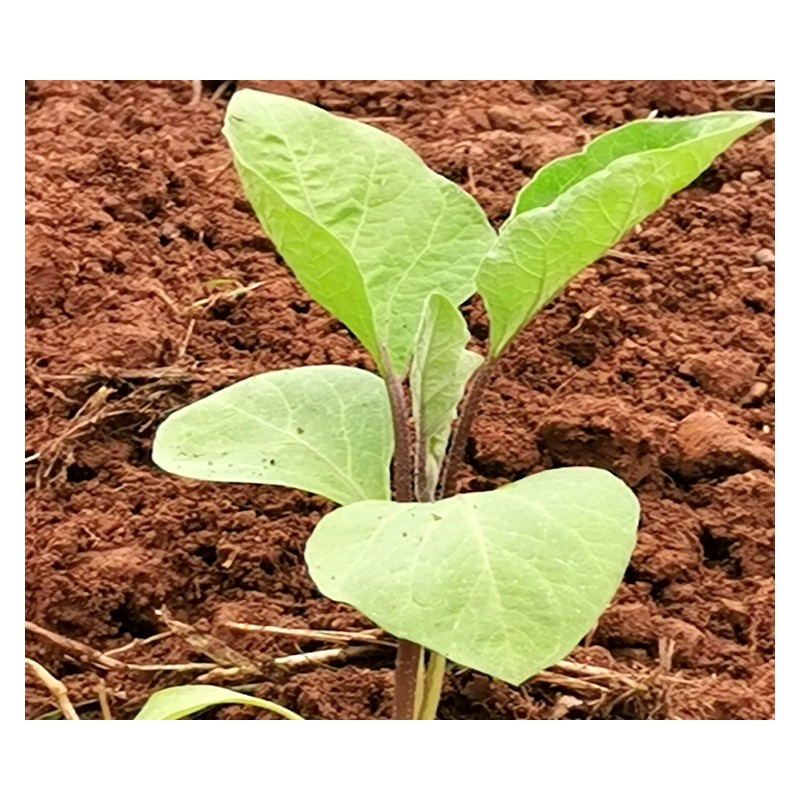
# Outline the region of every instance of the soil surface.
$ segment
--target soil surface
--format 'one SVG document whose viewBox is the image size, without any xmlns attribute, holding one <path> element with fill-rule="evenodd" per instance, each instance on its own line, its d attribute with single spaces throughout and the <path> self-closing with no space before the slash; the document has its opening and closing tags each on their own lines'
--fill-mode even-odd
<svg viewBox="0 0 800 800">
<path fill-rule="evenodd" d="M 375 719 L 391 715 L 392 650 L 382 647 L 322 666 L 288 669 L 264 666 L 265 660 L 333 645 L 226 628 L 229 621 L 294 628 L 358 630 L 372 627 L 353 610 L 318 596 L 303 566 L 303 543 L 330 504 L 301 492 L 269 487 L 203 484 L 162 474 L 149 458 L 153 431 L 166 414 L 233 382 L 264 371 L 310 364 L 372 365 L 357 342 L 304 294 L 263 234 L 239 188 L 220 129 L 227 100 L 238 85 L 289 94 L 346 116 L 365 120 L 405 140 L 436 170 L 471 190 L 495 223 L 503 222 L 517 190 L 549 159 L 573 152 L 602 131 L 654 112 L 669 116 L 733 108 L 771 109 L 775 97 L 763 82 L 354 81 L 32 82 L 27 84 L 27 618 L 45 629 L 103 652 L 133 644 L 114 658 L 139 665 L 215 662 L 234 671 L 211 676 L 220 685 L 254 684 L 254 691 L 313 719 Z M 516 689 L 459 668 L 448 674 L 440 715 L 443 719 L 768 719 L 773 713 L 774 131 L 766 125 L 736 145 L 695 182 L 579 278 L 516 339 L 485 396 L 469 447 L 461 488 L 489 488 L 554 465 L 593 465 L 610 469 L 636 489 L 643 511 L 638 547 L 614 603 L 572 658 L 582 667 L 554 669 Z M 81 715 L 96 719 L 103 687 L 113 716 L 130 717 L 157 688 L 188 682 L 205 673 L 101 667 L 74 649 L 28 633 L 28 653 L 64 682 Z M 29 676 L 26 714 L 34 719 L 55 709 L 47 689 Z M 488 322 L 478 301 L 464 306 L 478 348 L 485 344 Z M 270 718 L 256 709 L 229 707 L 205 717 Z M 169 617 L 193 627 L 150 642 L 138 642 L 166 631 Z"/>
</svg>

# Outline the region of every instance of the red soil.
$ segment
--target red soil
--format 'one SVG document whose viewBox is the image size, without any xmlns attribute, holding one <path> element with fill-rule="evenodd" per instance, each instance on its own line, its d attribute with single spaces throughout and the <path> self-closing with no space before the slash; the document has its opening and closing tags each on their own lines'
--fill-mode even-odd
<svg viewBox="0 0 800 800">
<path fill-rule="evenodd" d="M 302 545 L 329 504 L 317 498 L 278 488 L 197 483 L 161 474 L 149 460 L 153 430 L 166 413 L 252 373 L 307 364 L 371 365 L 356 341 L 303 294 L 264 236 L 240 191 L 219 131 L 230 87 L 209 81 L 193 104 L 191 82 L 30 82 L 27 91 L 27 455 L 38 454 L 27 466 L 27 619 L 103 652 L 164 630 L 159 607 L 257 661 L 319 645 L 223 628 L 225 620 L 295 627 L 357 629 L 371 626 L 355 612 L 318 596 L 303 567 Z M 469 445 L 463 488 L 486 488 L 549 466 L 584 464 L 610 468 L 636 489 L 643 511 L 639 543 L 622 587 L 588 643 L 572 654 L 577 661 L 612 669 L 616 674 L 583 686 L 551 674 L 515 689 L 462 669 L 447 676 L 441 718 L 625 718 L 766 719 L 773 714 L 774 134 L 769 126 L 747 137 L 608 256 L 586 271 L 517 339 L 486 394 Z M 657 109 L 665 116 L 771 103 L 769 90 L 740 82 L 505 82 L 238 81 L 243 85 L 294 95 L 340 114 L 366 119 L 411 144 L 433 168 L 471 189 L 495 223 L 504 219 L 517 189 L 551 158 L 574 151 L 600 132 Z M 392 702 L 391 650 L 334 666 L 265 675 L 256 691 L 311 718 L 387 718 Z M 114 715 L 130 716 L 154 689 L 189 681 L 192 674 L 98 669 L 32 634 L 27 653 L 63 680 L 85 717 L 97 715 L 97 684 L 104 675 Z M 176 636 L 131 649 L 124 658 L 138 664 L 207 661 L 199 644 Z M 54 707 L 45 689 L 29 681 L 27 715 L 37 718 Z M 477 301 L 464 309 L 478 343 L 487 337 L 486 317 Z M 232 287 L 264 283 L 239 297 L 192 305 Z M 220 717 L 259 717 L 254 708 L 217 711 Z M 207 282 L 221 278 L 239 283 L 211 289 Z"/>
</svg>

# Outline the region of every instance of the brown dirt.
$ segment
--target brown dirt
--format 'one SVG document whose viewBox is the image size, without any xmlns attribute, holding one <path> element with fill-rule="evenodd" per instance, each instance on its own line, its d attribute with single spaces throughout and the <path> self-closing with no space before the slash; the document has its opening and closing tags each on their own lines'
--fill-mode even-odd
<svg viewBox="0 0 800 800">
<path fill-rule="evenodd" d="M 149 458 L 153 429 L 167 412 L 253 373 L 305 364 L 370 365 L 358 344 L 300 291 L 258 226 L 240 192 L 219 130 L 232 86 L 209 81 L 193 105 L 191 82 L 30 82 L 27 87 L 27 444 L 27 519 L 27 615 L 30 621 L 104 651 L 164 630 L 156 611 L 164 604 L 176 618 L 213 633 L 250 658 L 316 649 L 317 645 L 222 628 L 225 620 L 298 627 L 358 629 L 370 624 L 347 608 L 319 597 L 302 566 L 303 542 L 329 505 L 318 498 L 283 489 L 197 483 L 160 474 Z M 464 670 L 448 676 L 442 718 L 627 718 L 766 719 L 773 714 L 773 420 L 774 134 L 769 126 L 743 140 L 609 256 L 585 272 L 519 337 L 487 392 L 469 449 L 463 487 L 484 488 L 553 465 L 586 464 L 608 467 L 634 485 L 644 510 L 638 546 L 617 598 L 575 660 L 636 677 L 634 690 L 610 688 L 598 706 L 587 704 L 594 690 L 553 676 L 514 689 Z M 293 95 L 340 114 L 367 119 L 410 143 L 433 168 L 470 188 L 495 223 L 507 215 L 515 192 L 547 160 L 575 150 L 596 134 L 655 109 L 670 115 L 738 107 L 769 107 L 770 90 L 753 82 L 361 81 L 237 82 Z M 380 654 L 351 663 L 271 676 L 256 691 L 312 718 L 385 718 L 391 709 L 391 658 Z M 30 635 L 27 652 L 64 681 L 85 715 L 95 716 L 99 676 L 104 674 L 115 715 L 128 716 L 157 688 L 188 681 L 186 673 L 103 672 Z M 206 660 L 196 648 L 175 637 L 136 647 L 125 657 L 143 664 Z M 29 682 L 27 713 L 34 718 L 54 708 L 45 690 Z M 479 343 L 486 339 L 487 322 L 478 302 L 465 306 L 470 326 Z M 218 296 L 229 288 L 265 283 L 237 298 Z M 257 717 L 256 710 L 224 709 L 217 716 Z M 237 282 L 214 288 L 206 282 L 221 279 Z"/>
</svg>

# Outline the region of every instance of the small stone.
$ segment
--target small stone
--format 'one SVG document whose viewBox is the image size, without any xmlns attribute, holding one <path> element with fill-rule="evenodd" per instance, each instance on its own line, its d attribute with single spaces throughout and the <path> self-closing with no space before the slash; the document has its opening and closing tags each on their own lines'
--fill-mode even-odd
<svg viewBox="0 0 800 800">
<path fill-rule="evenodd" d="M 488 115 L 483 109 L 477 108 L 469 108 L 464 111 L 464 116 L 468 119 L 478 128 L 484 130 L 489 130 L 492 126 Z"/>
<path fill-rule="evenodd" d="M 751 387 L 758 371 L 758 363 L 746 354 L 734 351 L 714 351 L 691 356 L 678 367 L 678 374 L 695 379 L 702 390 L 707 393 L 728 400 L 735 401 L 743 397 Z"/>
<path fill-rule="evenodd" d="M 502 105 L 491 106 L 487 113 L 488 118 L 493 128 L 510 131 L 519 131 L 524 127 L 519 117 L 519 113 L 514 109 L 508 106 Z"/>
<path fill-rule="evenodd" d="M 689 481 L 704 477 L 716 477 L 747 472 L 753 469 L 773 470 L 775 465 L 774 452 L 770 447 L 753 440 L 711 412 L 697 411 L 686 417 L 679 425 L 672 439 L 671 451 L 662 458 L 662 466 Z"/>
<path fill-rule="evenodd" d="M 720 194 L 731 195 L 736 194 L 737 190 L 735 186 L 731 183 L 725 183 L 720 187 L 719 192 Z"/>
<path fill-rule="evenodd" d="M 737 624 L 742 625 L 746 624 L 749 620 L 749 616 L 747 608 L 744 603 L 737 600 L 726 598 L 721 598 L 720 603 L 726 611 L 725 615 L 728 619 Z"/>
<path fill-rule="evenodd" d="M 752 171 L 746 171 L 741 173 L 740 178 L 741 182 L 745 184 L 750 185 L 757 183 L 762 180 L 762 173 L 757 170 Z"/>
<path fill-rule="evenodd" d="M 169 240 L 175 240 L 180 236 L 180 232 L 177 226 L 170 222 L 165 222 L 161 227 L 159 231 L 160 235 Z"/>
<path fill-rule="evenodd" d="M 485 701 L 491 694 L 491 681 L 486 677 L 481 675 L 477 675 L 465 685 L 462 691 L 463 695 L 469 699 L 478 702 Z"/>
<path fill-rule="evenodd" d="M 87 215 L 87 221 L 101 226 L 113 223 L 113 218 L 108 214 L 98 209 L 95 209 Z"/>
<path fill-rule="evenodd" d="M 751 403 L 755 401 L 763 398 L 769 388 L 769 384 L 763 381 L 757 381 L 753 383 L 744 399 L 742 400 L 743 404 Z"/>
<path fill-rule="evenodd" d="M 753 258 L 756 263 L 760 265 L 775 265 L 775 255 L 773 251 L 767 248 L 762 248 L 754 253 Z"/>
</svg>

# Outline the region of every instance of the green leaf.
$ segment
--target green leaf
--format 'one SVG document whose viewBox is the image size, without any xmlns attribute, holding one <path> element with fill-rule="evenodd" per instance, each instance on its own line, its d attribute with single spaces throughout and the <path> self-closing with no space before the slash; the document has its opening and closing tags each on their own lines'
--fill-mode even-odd
<svg viewBox="0 0 800 800">
<path fill-rule="evenodd" d="M 189 685 L 161 690 L 151 695 L 134 720 L 175 720 L 184 718 L 215 705 L 230 704 L 249 705 L 264 709 L 290 720 L 304 720 L 302 717 L 283 707 L 274 703 L 227 689 L 211 685 Z"/>
<path fill-rule="evenodd" d="M 244 190 L 264 228 L 311 297 L 349 327 L 381 365 L 381 348 L 385 348 L 395 374 L 405 375 L 427 296 L 436 290 L 458 305 L 474 293 L 477 269 L 496 237 L 478 204 L 457 186 L 429 169 L 412 150 L 399 140 L 368 125 L 335 116 L 316 107 L 290 98 L 246 90 L 237 93 L 230 102 L 223 131 L 229 142 Z"/>
<path fill-rule="evenodd" d="M 176 475 L 202 480 L 280 485 L 313 492 L 342 505 L 365 499 L 386 499 L 390 497 L 389 468 L 393 450 L 393 429 L 385 384 L 377 375 L 353 368 L 331 365 L 303 367 L 258 375 L 235 384 L 173 413 L 158 429 L 153 446 L 153 460 L 161 468 Z"/>
<path fill-rule="evenodd" d="M 518 196 L 511 218 L 504 225 L 496 244 L 483 263 L 477 279 L 478 290 L 484 300 L 491 323 L 491 356 L 500 355 L 514 335 L 582 269 L 596 260 L 633 227 L 659 208 L 673 194 L 689 184 L 735 141 L 774 115 L 754 112 L 723 112 L 682 119 L 638 120 L 591 141 L 582 153 L 560 159 L 543 168 Z"/>
<path fill-rule="evenodd" d="M 467 381 L 482 361 L 481 356 L 466 349 L 471 335 L 459 310 L 443 296 L 434 293 L 429 299 L 416 342 L 410 374 L 413 414 L 419 435 L 424 442 L 426 486 L 432 497 L 435 490 L 450 434 L 450 430 Z"/>
<path fill-rule="evenodd" d="M 332 600 L 349 603 L 381 627 L 400 638 L 413 641 L 455 662 L 517 685 L 567 655 L 594 624 L 615 593 L 633 549 L 638 521 L 638 502 L 633 494 L 622 482 L 604 470 L 578 467 L 543 472 L 490 492 L 459 495 L 433 503 L 409 504 L 367 501 L 336 510 L 321 521 L 307 543 L 306 559 L 313 581 Z"/>
</svg>

